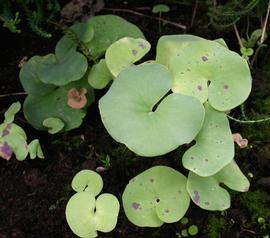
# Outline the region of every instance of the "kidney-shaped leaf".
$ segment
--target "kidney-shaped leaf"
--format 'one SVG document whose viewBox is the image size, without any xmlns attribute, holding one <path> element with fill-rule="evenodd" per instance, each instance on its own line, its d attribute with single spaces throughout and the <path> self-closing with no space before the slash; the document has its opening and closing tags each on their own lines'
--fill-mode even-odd
<svg viewBox="0 0 270 238">
<path fill-rule="evenodd" d="M 57 118 L 63 122 L 65 126 L 64 126 L 63 130 L 66 131 L 76 128 L 81 124 L 84 117 L 86 113 L 86 108 L 92 103 L 94 99 L 93 95 L 93 91 L 88 83 L 86 78 L 69 84 L 65 86 L 57 88 L 51 92 L 45 95 L 28 95 L 24 103 L 23 108 L 25 117 L 32 126 L 37 129 L 42 130 L 47 130 L 48 128 L 43 125 L 44 120 L 51 118 Z M 87 103 L 84 108 L 80 109 L 76 109 L 72 108 L 68 105 L 68 93 L 71 88 L 75 88 L 79 90 L 86 87 L 87 91 L 86 98 L 87 96 Z"/>
<path fill-rule="evenodd" d="M 67 84 L 73 81 L 76 81 L 83 77 L 86 72 L 88 65 L 87 60 L 85 56 L 75 51 L 69 51 L 65 56 L 61 58 L 56 55 L 52 54 L 47 55 L 44 59 L 38 66 L 37 74 L 39 79 L 44 83 L 58 86 L 62 86 Z"/>
<path fill-rule="evenodd" d="M 107 50 L 105 55 L 106 63 L 110 71 L 113 75 L 115 77 L 124 69 L 130 66 L 134 63 L 141 59 L 150 49 L 151 46 L 149 42 L 143 39 L 137 39 L 129 37 L 125 37 L 113 43 Z"/>
<path fill-rule="evenodd" d="M 118 16 L 114 15 L 99 15 L 101 16 L 96 16 L 89 19 L 89 23 L 92 28 L 93 26 L 94 32 L 94 36 L 92 40 L 87 44 L 89 48 L 91 54 L 95 59 L 103 55 L 108 47 L 113 43 L 118 40 L 124 37 L 144 38 L 144 36 L 140 29 L 135 25 Z"/>
<path fill-rule="evenodd" d="M 211 106 L 217 110 L 222 111 L 230 110 L 244 102 L 248 96 L 251 90 L 251 74 L 246 60 L 236 53 L 228 49 L 219 43 L 214 41 L 207 40 L 199 37 L 188 35 L 175 35 L 171 36 L 164 36 L 160 38 L 157 48 L 157 62 L 166 65 L 173 76 L 173 84 L 172 88 L 173 92 L 177 92 L 197 97 L 203 103 L 208 99 Z"/>
<path fill-rule="evenodd" d="M 90 193 L 94 196 L 96 196 L 101 192 L 103 185 L 103 181 L 100 175 L 97 173 L 91 170 L 82 170 L 75 175 L 72 181 L 72 188 L 77 192 L 79 192 L 86 191 Z"/>
<path fill-rule="evenodd" d="M 42 124 L 43 126 L 48 128 L 48 132 L 51 134 L 55 134 L 62 130 L 64 127 L 64 123 L 61 119 L 52 117 L 49 117 L 44 120 Z"/>
<path fill-rule="evenodd" d="M 210 176 L 216 173 L 231 162 L 234 156 L 234 145 L 229 123 L 225 113 L 217 111 L 211 107 L 207 102 L 205 105 L 205 116 L 204 123 L 202 129 L 196 137 L 196 144 L 186 151 L 183 157 L 183 166 L 188 169 L 201 176 Z"/>
<path fill-rule="evenodd" d="M 37 95 L 44 95 L 54 90 L 56 86 L 51 84 L 43 83 L 40 79 L 38 75 L 38 66 L 42 64 L 42 62 L 45 62 L 47 57 L 51 57 L 50 53 L 49 55 L 41 57 L 42 56 L 34 56 L 21 68 L 19 76 L 20 80 L 21 83 L 24 89 L 28 94 Z"/>
<path fill-rule="evenodd" d="M 232 162 L 215 175 L 208 177 L 201 177 L 192 172 L 189 173 L 187 184 L 187 189 L 191 198 L 195 204 L 204 209 L 209 210 L 224 210 L 230 207 L 230 197 L 229 193 L 225 189 L 220 186 L 220 182 L 224 184 L 230 188 L 237 191 L 244 192 L 248 191 L 249 187 L 249 182 L 247 178 L 243 174 L 237 165 L 233 160 Z"/>
<path fill-rule="evenodd" d="M 184 215 L 189 207 L 190 199 L 186 189 L 187 178 L 174 169 L 164 166 L 155 166 L 134 177 L 129 183 L 125 189 L 122 197 L 125 213 L 129 220 L 134 224 L 141 227 L 158 227 L 164 223 L 171 223 L 180 220 Z"/>
<path fill-rule="evenodd" d="M 31 159 L 35 159 L 37 157 L 43 159 L 44 157 L 44 155 L 38 139 L 36 139 L 32 141 L 28 146 L 28 148 L 30 156 Z"/>
<path fill-rule="evenodd" d="M 170 74 L 163 65 L 152 63 L 127 68 L 121 72 L 115 80 L 106 95 L 101 98 L 99 105 L 102 120 L 109 134 L 117 141 L 125 144 L 126 146 L 139 155 L 146 156 L 153 156 L 165 154 L 173 150 L 182 144 L 191 142 L 200 130 L 202 126 L 204 115 L 204 109 L 202 105 L 196 98 L 177 94 L 171 94 L 163 98 L 169 91 L 171 87 L 171 81 Z M 159 104 L 155 110 L 154 106 L 162 99 L 163 99 Z"/>
</svg>

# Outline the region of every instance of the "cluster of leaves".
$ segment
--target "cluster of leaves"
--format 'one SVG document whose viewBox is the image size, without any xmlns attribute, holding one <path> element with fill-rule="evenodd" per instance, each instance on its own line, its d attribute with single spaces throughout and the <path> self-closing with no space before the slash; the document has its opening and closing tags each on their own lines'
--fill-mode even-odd
<svg viewBox="0 0 270 238">
<path fill-rule="evenodd" d="M 26 134 L 23 129 L 14 123 L 14 117 L 16 113 L 20 110 L 21 106 L 19 102 L 15 102 L 17 103 L 13 103 L 5 113 L 5 117 L 4 121 L 0 126 L 0 156 L 4 159 L 9 160 L 12 156 L 14 152 L 17 159 L 21 161 L 25 159 L 29 152 L 31 160 L 37 157 L 44 158 L 44 156 L 38 140 L 37 139 L 33 140 L 30 144 L 27 144 L 27 138 Z"/>
<path fill-rule="evenodd" d="M 10 1 L 6 0 L 0 1 L 0 21 L 2 21 L 4 27 L 8 28 L 11 32 L 16 33 L 20 33 L 21 31 L 18 26 L 22 19 L 25 18 L 30 28 L 37 34 L 41 36 L 46 38 L 50 38 L 51 34 L 44 30 L 40 25 L 46 25 L 60 10 L 60 6 L 57 0 L 51 0 L 44 2 L 40 0 L 23 0 L 25 1 L 15 0 Z"/>
<path fill-rule="evenodd" d="M 88 82 L 88 78 L 95 74 L 95 70 L 99 70 L 102 60 L 98 63 L 92 66 L 90 61 L 96 61 L 103 56 L 106 49 L 114 42 L 124 36 L 140 37 L 144 37 L 141 31 L 134 25 L 117 16 L 108 15 L 94 17 L 84 23 L 78 23 L 71 26 L 68 32 L 73 32 L 73 39 L 69 34 L 62 37 L 57 44 L 55 48 L 55 53 L 44 56 L 33 56 L 23 67 L 20 72 L 20 79 L 24 89 L 28 94 L 23 106 L 25 117 L 34 128 L 41 130 L 47 130 L 53 134 L 62 131 L 67 131 L 75 128 L 81 125 L 82 119 L 86 114 L 87 107 L 93 102 L 94 96 L 92 88 Z M 78 51 L 78 46 L 83 46 L 90 56 L 90 59 Z"/>
</svg>

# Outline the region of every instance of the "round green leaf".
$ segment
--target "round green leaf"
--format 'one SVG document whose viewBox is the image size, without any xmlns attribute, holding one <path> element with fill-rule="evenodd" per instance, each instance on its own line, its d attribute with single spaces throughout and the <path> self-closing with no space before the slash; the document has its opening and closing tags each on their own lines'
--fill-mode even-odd
<svg viewBox="0 0 270 238">
<path fill-rule="evenodd" d="M 44 95 L 54 90 L 56 86 L 54 85 L 43 83 L 40 79 L 38 75 L 38 66 L 42 64 L 42 62 L 46 62 L 46 58 L 51 57 L 50 53 L 49 55 L 43 57 L 39 56 L 34 56 L 21 68 L 19 76 L 20 80 L 21 83 L 24 89 L 28 94 L 37 95 Z"/>
<path fill-rule="evenodd" d="M 44 59 L 38 66 L 37 74 L 39 79 L 44 83 L 58 86 L 62 86 L 68 84 L 69 82 L 76 81 L 83 77 L 87 69 L 88 65 L 87 60 L 85 56 L 75 51 L 69 51 L 64 57 L 60 58 L 56 55 L 52 54 L 47 55 Z"/>
<path fill-rule="evenodd" d="M 169 12 L 170 10 L 169 6 L 168 6 L 164 4 L 157 4 L 159 5 L 155 5 L 152 10 L 152 13 L 158 13 Z"/>
<path fill-rule="evenodd" d="M 103 181 L 100 175 L 97 173 L 91 170 L 82 170 L 75 175 L 72 181 L 72 188 L 77 192 L 87 191 L 87 192 L 91 193 L 94 197 L 98 195 L 101 191 L 103 186 Z"/>
<path fill-rule="evenodd" d="M 224 210 L 230 207 L 230 197 L 229 193 L 225 189 L 220 186 L 220 182 L 224 184 L 230 188 L 237 191 L 244 192 L 248 191 L 249 187 L 249 182 L 247 178 L 243 174 L 237 165 L 233 160 L 232 162 L 215 175 L 208 177 L 201 177 L 192 172 L 189 173 L 187 184 L 187 189 L 190 196 L 195 204 L 204 209 L 209 210 Z"/>
<path fill-rule="evenodd" d="M 196 144 L 186 151 L 183 157 L 183 166 L 188 169 L 201 176 L 210 176 L 215 174 L 227 165 L 233 160 L 234 154 L 234 144 L 230 127 L 229 122 L 225 113 L 217 111 L 211 107 L 207 102 L 205 108 L 205 117 L 203 126 L 201 130 L 194 140 L 196 140 Z"/>
<path fill-rule="evenodd" d="M 55 54 L 60 58 L 64 57 L 70 50 L 75 51 L 77 47 L 76 40 L 78 40 L 84 43 L 90 42 L 93 38 L 94 34 L 94 30 L 89 21 L 88 21 L 84 23 L 77 23 L 71 26 L 67 32 L 67 34 L 62 37 L 58 42 L 55 49 Z M 76 39 L 72 34 L 73 32 L 76 36 Z"/>
<path fill-rule="evenodd" d="M 130 66 L 134 63 L 141 59 L 150 49 L 151 46 L 149 42 L 143 39 L 136 39 L 129 37 L 125 37 L 113 43 L 107 50 L 105 55 L 106 63 L 108 67 L 108 68 L 115 78 L 123 69 L 124 69 Z"/>
<path fill-rule="evenodd" d="M 21 110 L 21 106 L 20 102 L 14 102 L 16 103 L 12 103 L 11 105 L 5 113 L 4 116 L 5 118 L 4 123 L 8 123 L 9 124 L 13 122 L 14 121 L 14 117 L 17 112 L 19 112 L 20 108 Z"/>
<path fill-rule="evenodd" d="M 109 232 L 113 230 L 115 227 L 117 223 L 118 215 L 120 207 L 119 201 L 118 200 L 114 195 L 106 193 L 104 193 L 99 196 L 96 201 L 96 214 L 95 212 L 96 229 L 99 231 L 105 232 Z"/>
<path fill-rule="evenodd" d="M 143 34 L 139 28 L 135 25 L 118 16 L 114 15 L 99 15 L 101 16 L 96 16 L 89 19 L 89 23 L 92 28 L 93 26 L 94 32 L 94 36 L 92 40 L 87 44 L 89 48 L 91 54 L 94 58 L 98 58 L 104 54 L 106 50 L 111 44 L 120 39 L 124 37 L 145 38 Z"/>
<path fill-rule="evenodd" d="M 84 238 L 88 238 L 97 237 L 96 227 L 94 218 L 95 202 L 95 197 L 91 194 L 87 192 L 79 192 L 72 196 L 68 202 L 66 208 L 66 217 L 68 224 L 73 232 L 80 237 Z"/>
<path fill-rule="evenodd" d="M 42 124 L 43 126 L 48 128 L 48 132 L 51 134 L 55 134 L 62 130 L 64 127 L 64 123 L 61 119 L 52 117 L 49 117 L 44 120 Z"/>
<path fill-rule="evenodd" d="M 107 66 L 105 59 L 101 59 L 97 64 L 93 65 L 88 75 L 88 81 L 91 86 L 96 89 L 103 89 L 112 79 L 113 81 L 113 77 Z"/>
<path fill-rule="evenodd" d="M 198 227 L 195 225 L 191 225 L 188 229 L 188 233 L 193 236 L 197 235 L 198 233 Z"/>
<path fill-rule="evenodd" d="M 254 51 L 252 48 L 241 47 L 240 51 L 242 55 L 247 56 L 249 56 L 253 55 Z"/>
<path fill-rule="evenodd" d="M 251 90 L 251 74 L 247 62 L 239 55 L 234 52 L 229 50 L 218 42 L 207 40 L 199 37 L 188 35 L 175 35 L 171 36 L 164 36 L 160 38 L 157 48 L 157 62 L 167 66 L 173 77 L 173 82 L 172 91 L 196 97 L 203 103 L 208 99 L 211 106 L 217 110 L 222 111 L 227 111 L 239 105 L 245 101 Z"/>
<path fill-rule="evenodd" d="M 65 86 L 57 88 L 53 91 L 45 95 L 28 95 L 24 102 L 23 109 L 25 117 L 30 124 L 35 128 L 39 130 L 45 130 L 49 129 L 43 126 L 43 122 L 48 118 L 57 118 L 64 122 L 65 126 L 62 131 L 67 131 L 81 126 L 82 120 L 86 114 L 86 108 L 93 102 L 94 98 L 93 94 L 93 90 L 88 83 L 86 78 L 83 79 L 69 84 Z M 87 93 L 86 95 L 87 99 L 87 103 L 85 107 L 81 109 L 76 109 L 72 108 L 67 104 L 68 100 L 68 93 L 71 88 L 75 88 L 78 90 L 82 88 L 87 88 Z"/>
<path fill-rule="evenodd" d="M 202 105 L 196 98 L 177 94 L 170 94 L 164 98 L 171 88 L 171 78 L 169 73 L 164 66 L 154 63 L 150 63 L 128 68 L 121 72 L 115 80 L 106 95 L 101 98 L 99 102 L 99 107 L 103 123 L 111 136 L 117 141 L 125 144 L 129 149 L 142 156 L 153 156 L 165 154 L 173 150 L 182 144 L 191 142 L 198 133 L 202 126 L 204 115 L 204 109 Z M 155 110 L 154 106 L 163 98 Z"/>
<path fill-rule="evenodd" d="M 44 155 L 38 139 L 36 139 L 32 141 L 28 146 L 28 148 L 30 156 L 31 159 L 35 159 L 37 157 L 43 159 L 44 157 Z"/>
<path fill-rule="evenodd" d="M 164 222 L 169 223 L 175 222 L 179 220 L 183 217 L 189 206 L 190 199 L 186 189 L 186 177 L 174 169 L 164 166 L 156 166 L 147 170 L 133 178 L 126 187 L 122 197 L 125 214 L 131 222 L 137 226 L 144 227 L 160 227 Z"/>
</svg>

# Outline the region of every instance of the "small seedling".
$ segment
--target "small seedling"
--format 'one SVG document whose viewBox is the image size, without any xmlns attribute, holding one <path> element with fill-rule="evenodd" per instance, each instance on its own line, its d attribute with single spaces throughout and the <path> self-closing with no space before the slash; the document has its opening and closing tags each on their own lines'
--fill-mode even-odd
<svg viewBox="0 0 270 238">
<path fill-rule="evenodd" d="M 157 4 L 159 5 L 155 5 L 152 10 L 152 13 L 159 14 L 159 33 L 161 33 L 161 19 L 162 13 L 166 13 L 170 11 L 170 9 L 168 5 L 162 4 Z"/>
<path fill-rule="evenodd" d="M 103 186 L 103 182 L 101 176 L 97 173 L 93 171 L 89 170 L 82 170 L 75 175 L 72 181 L 72 187 L 77 193 L 71 197 L 67 204 L 66 209 L 66 218 L 69 225 L 71 229 L 74 233 L 80 237 L 85 238 L 98 237 L 97 231 L 110 232 L 116 226 L 120 205 L 117 199 L 114 195 L 107 193 L 100 194 L 101 191 Z M 100 195 L 96 198 L 99 193 Z"/>
</svg>

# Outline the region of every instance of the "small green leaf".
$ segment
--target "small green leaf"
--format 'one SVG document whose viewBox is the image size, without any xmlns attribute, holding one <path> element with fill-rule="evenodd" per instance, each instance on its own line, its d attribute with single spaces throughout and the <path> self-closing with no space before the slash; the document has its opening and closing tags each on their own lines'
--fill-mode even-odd
<svg viewBox="0 0 270 238">
<path fill-rule="evenodd" d="M 188 233 L 192 236 L 194 236 L 198 234 L 198 227 L 195 225 L 191 225 L 188 229 Z"/>
<path fill-rule="evenodd" d="M 157 4 L 159 5 L 155 5 L 152 10 L 152 13 L 160 13 L 169 12 L 170 10 L 169 6 L 164 4 Z"/>
<path fill-rule="evenodd" d="M 187 217 L 184 217 L 180 220 L 181 224 L 186 225 L 189 221 Z"/>
<path fill-rule="evenodd" d="M 64 127 L 64 123 L 61 119 L 52 117 L 48 118 L 43 121 L 43 126 L 47 127 L 48 128 L 48 132 L 51 134 L 55 134 L 62 130 Z"/>
<path fill-rule="evenodd" d="M 141 59 L 150 49 L 151 46 L 149 42 L 143 39 L 136 39 L 129 37 L 125 37 L 113 43 L 107 50 L 105 55 L 106 63 L 108 67 L 108 68 L 115 78 L 123 69 L 124 69 L 130 66 L 134 63 Z"/>
<path fill-rule="evenodd" d="M 247 56 L 249 56 L 253 55 L 254 51 L 252 48 L 241 47 L 240 51 L 242 55 Z"/>
<path fill-rule="evenodd" d="M 90 71 L 88 75 L 88 81 L 91 86 L 95 89 L 103 89 L 112 79 L 113 81 L 113 76 L 109 70 L 106 63 L 105 59 L 101 59 L 97 64 L 93 65 L 93 66 L 90 70 Z"/>
<path fill-rule="evenodd" d="M 4 123 L 10 124 L 11 123 L 14 121 L 14 117 L 16 113 L 20 110 L 21 106 L 20 102 L 14 102 L 16 103 L 12 103 L 11 105 L 5 113 L 4 116 L 5 118 Z"/>
<path fill-rule="evenodd" d="M 38 139 L 36 139 L 32 141 L 28 146 L 28 148 L 30 156 L 31 159 L 35 159 L 37 157 L 43 159 L 44 157 L 44 155 Z"/>
<path fill-rule="evenodd" d="M 101 176 L 97 173 L 91 170 L 82 170 L 75 175 L 72 181 L 72 187 L 76 192 L 80 192 L 85 191 L 91 193 L 94 197 L 98 195 L 101 191 L 103 186 L 103 182 Z"/>
</svg>

